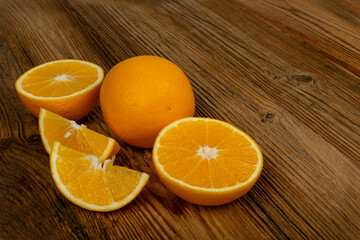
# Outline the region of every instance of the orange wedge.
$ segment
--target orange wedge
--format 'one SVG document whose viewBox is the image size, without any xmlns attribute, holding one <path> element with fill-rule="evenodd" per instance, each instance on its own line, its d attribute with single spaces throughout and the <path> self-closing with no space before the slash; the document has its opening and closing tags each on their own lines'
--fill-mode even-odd
<svg viewBox="0 0 360 240">
<path fill-rule="evenodd" d="M 21 100 L 31 113 L 38 117 L 41 107 L 49 110 L 69 119 L 77 121 L 88 114 L 93 108 L 98 100 L 99 96 L 100 86 L 104 76 L 103 69 L 96 64 L 81 60 L 65 59 L 45 63 L 31 69 L 26 72 L 17 79 L 15 86 L 18 94 Z"/>
<path fill-rule="evenodd" d="M 82 153 L 61 145 L 59 142 L 55 142 L 52 148 L 50 159 L 51 174 L 57 187 L 66 198 L 75 204 L 86 209 L 94 211 L 100 211 L 104 212 L 118 209 L 124 206 L 133 200 L 141 191 L 146 184 L 149 178 L 148 174 L 129 169 L 125 167 L 112 165 L 114 160 L 106 160 L 102 163 L 96 156 Z"/>
<path fill-rule="evenodd" d="M 109 157 L 118 153 L 120 149 L 119 144 L 113 139 L 105 136 L 89 129 L 84 125 L 78 125 L 75 121 L 69 120 L 49 111 L 41 108 L 39 116 L 39 130 L 44 147 L 49 154 L 51 153 L 51 147 L 56 140 L 63 145 L 84 153 L 94 155 L 102 162 Z"/>
<path fill-rule="evenodd" d="M 192 203 L 200 205 L 218 205 L 230 202 L 240 197 L 249 191 L 259 178 L 263 165 L 263 158 L 260 149 L 254 140 L 247 134 L 233 126 L 225 122 L 213 119 L 203 118 L 185 118 L 173 122 L 162 130 L 157 137 L 153 149 L 153 162 L 162 182 L 173 192 L 180 197 Z"/>
</svg>

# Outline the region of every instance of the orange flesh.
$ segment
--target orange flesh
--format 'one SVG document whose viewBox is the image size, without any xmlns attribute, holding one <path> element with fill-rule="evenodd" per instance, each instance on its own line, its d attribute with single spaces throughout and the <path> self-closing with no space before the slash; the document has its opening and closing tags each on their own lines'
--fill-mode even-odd
<svg viewBox="0 0 360 240">
<path fill-rule="evenodd" d="M 167 173 L 172 177 L 190 185 L 205 188 L 219 188 L 230 187 L 247 181 L 255 171 L 258 163 L 258 154 L 246 137 L 221 123 L 213 121 L 185 121 L 178 123 L 176 127 L 171 128 L 167 130 L 166 134 L 161 137 L 157 153 L 159 162 Z"/>
<path fill-rule="evenodd" d="M 117 166 L 113 166 L 111 161 L 104 164 L 100 164 L 97 159 L 93 156 L 78 152 L 65 147 L 59 147 L 58 157 L 56 160 L 56 166 L 57 172 L 61 181 L 72 196 L 80 199 L 86 203 L 101 206 L 106 206 L 111 204 L 114 202 L 118 202 L 126 198 L 129 194 L 133 192 L 139 182 L 141 177 L 141 173 L 124 167 Z"/>
<path fill-rule="evenodd" d="M 84 126 L 80 126 L 73 122 L 78 127 L 73 127 L 70 121 L 46 110 L 46 115 L 43 122 L 44 132 L 45 137 L 51 147 L 54 141 L 60 141 L 62 145 L 70 147 L 78 151 L 89 154 L 92 154 L 98 157 L 100 157 L 108 145 L 110 140 L 110 138 L 98 133 L 88 129 Z M 115 142 L 115 146 L 110 156 L 117 153 L 120 149 L 119 145 Z M 101 162 L 105 159 L 100 159 Z"/>
<path fill-rule="evenodd" d="M 82 90 L 82 89 L 86 88 L 93 83 L 98 79 L 98 74 L 97 69 L 93 67 L 83 63 L 75 62 L 55 62 L 50 65 L 46 65 L 46 67 L 38 68 L 33 72 L 29 73 L 27 77 L 23 79 L 21 84 L 24 91 L 28 92 L 35 96 L 44 97 L 57 97 L 66 96 Z"/>
</svg>

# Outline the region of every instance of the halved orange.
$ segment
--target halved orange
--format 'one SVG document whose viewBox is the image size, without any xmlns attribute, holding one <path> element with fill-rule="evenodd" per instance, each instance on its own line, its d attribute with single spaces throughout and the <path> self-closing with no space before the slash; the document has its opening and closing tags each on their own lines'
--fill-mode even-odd
<svg viewBox="0 0 360 240">
<path fill-rule="evenodd" d="M 153 162 L 162 182 L 173 192 L 180 197 L 192 203 L 200 205 L 218 205 L 230 202 L 240 197 L 249 191 L 258 179 L 261 173 L 263 165 L 263 158 L 260 149 L 254 140 L 247 134 L 228 123 L 214 119 L 202 118 L 185 118 L 176 121 L 167 126 L 161 131 L 156 139 L 153 150 Z"/>
<path fill-rule="evenodd" d="M 112 138 L 103 135 L 89 129 L 84 125 L 78 125 L 75 121 L 64 118 L 56 114 L 41 108 L 39 116 L 39 130 L 44 147 L 49 154 L 51 153 L 51 147 L 56 140 L 63 145 L 84 153 L 94 155 L 102 162 L 109 157 L 118 153 L 120 149 L 119 144 Z"/>
<path fill-rule="evenodd" d="M 50 159 L 50 166 L 53 179 L 60 192 L 69 200 L 75 204 L 86 209 L 96 211 L 110 211 L 118 209 L 124 206 L 133 200 L 141 191 L 146 184 L 149 178 L 148 174 L 129 169 L 125 167 L 117 166 L 113 165 L 114 159 L 110 160 L 106 160 L 102 163 L 96 156 L 82 153 L 61 145 L 59 142 L 55 142 L 52 148 Z"/>
<path fill-rule="evenodd" d="M 18 94 L 21 100 L 31 113 L 38 117 L 41 107 L 49 110 L 69 119 L 77 121 L 88 114 L 93 108 L 98 100 L 99 96 L 100 86 L 104 76 L 103 69 L 98 65 L 86 61 L 70 59 L 65 59 L 44 63 L 29 70 L 19 77 L 15 85 Z"/>
</svg>

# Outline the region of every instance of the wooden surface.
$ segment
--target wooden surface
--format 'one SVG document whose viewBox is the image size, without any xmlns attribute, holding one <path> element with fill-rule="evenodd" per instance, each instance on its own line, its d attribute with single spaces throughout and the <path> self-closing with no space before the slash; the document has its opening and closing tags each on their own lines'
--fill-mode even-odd
<svg viewBox="0 0 360 240">
<path fill-rule="evenodd" d="M 5 239 L 288 239 L 359 239 L 360 229 L 360 2 L 356 0 L 245 0 L 223 1 L 212 0 L 190 1 L 114 1 L 71 0 L 65 1 L 35 0 L 1 0 L 0 6 L 0 238 Z M 130 147 L 120 141 L 122 147 L 116 163 L 149 173 L 150 181 L 142 193 L 126 207 L 110 213 L 96 213 L 79 208 L 64 198 L 56 188 L 50 174 L 49 159 L 39 136 L 37 119 L 28 112 L 17 97 L 14 86 L 15 81 L 24 71 L 47 61 L 66 58 L 84 59 L 99 64 L 107 71 L 115 64 L 130 57 L 149 54 L 165 57 L 180 66 L 190 79 L 196 98 L 196 116 L 211 117 L 228 121 L 251 135 L 260 145 L 264 155 L 264 169 L 259 181 L 247 195 L 229 204 L 217 207 L 202 207 L 187 203 L 169 192 L 159 180 L 151 162 L 151 150 Z M 114 137 L 104 122 L 99 104 L 82 122 L 92 129 Z"/>
</svg>

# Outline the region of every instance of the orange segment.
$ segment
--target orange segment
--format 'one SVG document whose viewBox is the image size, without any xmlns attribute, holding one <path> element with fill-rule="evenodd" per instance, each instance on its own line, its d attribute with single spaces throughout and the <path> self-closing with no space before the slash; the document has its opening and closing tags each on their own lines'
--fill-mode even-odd
<svg viewBox="0 0 360 240">
<path fill-rule="evenodd" d="M 201 158 L 195 165 L 191 171 L 182 179 L 183 182 L 193 186 L 196 186 L 202 188 L 211 188 L 212 186 L 211 177 L 210 173 L 209 162 L 207 159 Z"/>
<path fill-rule="evenodd" d="M 91 204 L 99 206 L 107 206 L 112 204 L 113 202 L 111 191 L 109 187 L 109 183 L 106 178 L 105 172 L 103 171 L 101 167 L 98 168 L 100 169 L 96 169 L 92 177 L 80 198 L 85 202 L 89 204 Z"/>
<path fill-rule="evenodd" d="M 176 160 L 181 160 L 181 161 L 191 157 L 193 157 L 199 153 L 193 149 L 179 148 L 165 145 L 160 148 L 159 147 L 158 155 L 161 156 L 160 160 L 163 165 L 169 164 L 175 161 Z M 175 152 L 174 149 L 174 148 L 176 148 Z"/>
<path fill-rule="evenodd" d="M 79 120 L 90 112 L 96 103 L 99 97 L 100 86 L 104 76 L 103 69 L 97 65 L 86 61 L 78 60 L 66 59 L 49 62 L 42 64 L 29 70 L 19 77 L 15 84 L 19 97 L 30 112 L 37 116 L 39 115 L 40 108 L 45 108 L 60 115 L 73 120 Z"/>
<path fill-rule="evenodd" d="M 212 188 L 223 188 L 236 185 L 238 183 L 238 179 L 234 175 L 231 170 L 228 169 L 217 160 L 211 160 L 213 161 L 209 161 L 209 167 L 211 170 L 210 175 L 212 179 Z"/>
<path fill-rule="evenodd" d="M 149 178 L 148 174 L 140 172 L 123 167 L 113 165 L 113 160 L 107 160 L 102 164 L 96 156 L 78 152 L 62 145 L 59 142 L 55 142 L 52 149 L 50 160 L 50 165 L 53 179 L 56 185 L 63 195 L 76 205 L 94 211 L 110 211 L 118 209 L 132 201 L 141 191 L 146 184 Z"/>
<path fill-rule="evenodd" d="M 141 180 L 143 174 L 137 171 L 129 169 L 125 167 L 122 167 L 119 166 L 115 167 L 106 167 L 106 173 L 108 180 L 108 182 L 111 182 L 110 187 L 111 193 L 114 201 L 120 201 L 128 197 L 129 193 L 133 192 L 136 188 Z M 112 162 L 107 163 L 112 165 Z"/>
<path fill-rule="evenodd" d="M 187 158 L 181 159 L 183 158 L 177 158 L 167 159 L 170 161 L 164 162 L 163 169 L 170 175 L 177 179 L 182 179 L 190 173 L 190 172 L 196 165 L 201 159 L 201 157 L 199 156 L 192 156 L 194 157 Z"/>
<path fill-rule="evenodd" d="M 92 154 L 99 158 L 101 162 L 108 158 L 108 157 L 116 154 L 120 149 L 119 144 L 113 139 L 105 136 L 89 129 L 83 125 L 79 125 L 74 121 L 69 120 L 47 110 L 41 108 L 39 118 L 39 125 L 40 133 L 44 146 L 48 153 L 50 153 L 52 144 L 56 141 L 58 141 L 63 145 L 84 153 L 87 154 Z"/>
<path fill-rule="evenodd" d="M 168 144 L 173 147 L 173 146 L 177 146 L 178 148 L 191 149 L 197 151 L 198 149 L 198 145 L 195 141 L 191 139 L 186 137 L 186 135 L 179 129 L 181 128 L 173 128 L 168 130 L 167 138 L 165 139 L 159 139 L 161 145 L 165 144 L 167 145 Z"/>
<path fill-rule="evenodd" d="M 244 147 L 251 147 L 252 143 L 248 141 L 246 136 L 240 135 L 236 132 L 233 132 L 227 136 L 221 141 L 217 144 L 217 148 L 222 149 L 230 149 L 234 150 L 238 148 L 239 147 L 243 148 Z"/>
<path fill-rule="evenodd" d="M 262 154 L 258 146 L 252 138 L 240 130 L 229 124 L 215 119 L 199 118 L 185 118 L 176 121 L 164 128 L 159 134 L 155 142 L 153 153 L 153 161 L 156 169 L 161 179 L 167 187 L 177 195 L 190 202 L 202 205 L 220 205 L 234 200 L 240 197 L 250 190 L 260 176 L 263 164 Z"/>
<path fill-rule="evenodd" d="M 217 145 L 230 135 L 233 131 L 234 130 L 230 127 L 227 127 L 216 122 L 209 121 L 205 123 L 207 127 L 208 142 L 207 145 L 212 148 L 216 147 Z"/>
<path fill-rule="evenodd" d="M 57 167 L 61 164 L 61 160 L 60 160 L 56 162 L 56 170 L 59 177 L 59 181 L 66 189 L 70 195 L 76 198 L 81 198 L 90 182 L 95 171 L 94 167 L 93 165 L 84 171 L 82 174 L 78 175 L 71 175 L 71 177 L 70 181 L 66 182 L 66 185 L 60 180 L 63 179 L 62 175 L 67 173 L 62 171 L 61 166 L 58 171 Z M 54 174 L 53 177 L 54 179 Z"/>
<path fill-rule="evenodd" d="M 192 122 L 188 122 L 184 121 L 186 122 L 179 122 L 178 125 L 178 129 L 185 135 L 187 140 L 191 140 L 196 143 L 197 146 L 204 146 L 208 144 L 207 135 L 207 129 L 206 124 L 201 124 L 203 123 L 196 121 Z"/>
<path fill-rule="evenodd" d="M 236 158 L 238 159 L 231 158 L 227 158 L 222 156 L 218 156 L 216 160 L 217 161 L 221 164 L 222 168 L 223 168 L 230 172 L 235 179 L 236 179 L 238 183 L 242 183 L 247 181 L 253 174 L 256 169 L 256 166 L 247 164 L 247 163 L 240 161 L 243 159 Z"/>
<path fill-rule="evenodd" d="M 92 162 L 90 159 L 86 158 L 87 154 L 81 153 L 71 149 L 67 151 L 63 151 L 63 149 L 61 149 L 59 154 L 63 156 L 62 157 L 58 162 L 57 166 L 58 172 L 61 172 L 61 181 L 66 185 L 70 183 L 74 176 L 81 176 L 90 166 Z"/>
</svg>

